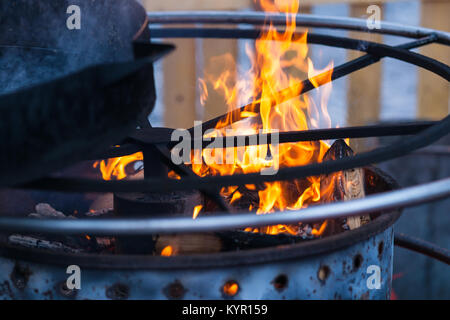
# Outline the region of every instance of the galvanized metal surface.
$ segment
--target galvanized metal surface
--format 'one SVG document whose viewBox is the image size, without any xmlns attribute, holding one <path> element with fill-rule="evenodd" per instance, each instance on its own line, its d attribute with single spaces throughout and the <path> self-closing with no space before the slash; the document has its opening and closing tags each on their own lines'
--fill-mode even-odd
<svg viewBox="0 0 450 320">
<path fill-rule="evenodd" d="M 149 269 L 132 269 L 116 270 L 106 267 L 102 269 L 81 268 L 81 290 L 68 291 L 63 285 L 69 276 L 65 269 L 74 262 L 67 258 L 61 265 L 42 264 L 0 257 L 0 299 L 221 299 L 225 298 L 234 299 L 389 299 L 391 290 L 393 247 L 393 226 L 366 240 L 326 254 L 312 255 L 298 259 L 281 261 L 268 264 L 243 264 L 239 266 L 216 268 L 194 268 L 169 270 Z M 379 289 L 370 289 L 367 284 L 369 277 L 374 277 L 368 266 L 379 266 L 381 273 Z M 236 281 L 240 287 L 234 298 L 223 293 L 223 285 L 229 281 Z"/>
</svg>

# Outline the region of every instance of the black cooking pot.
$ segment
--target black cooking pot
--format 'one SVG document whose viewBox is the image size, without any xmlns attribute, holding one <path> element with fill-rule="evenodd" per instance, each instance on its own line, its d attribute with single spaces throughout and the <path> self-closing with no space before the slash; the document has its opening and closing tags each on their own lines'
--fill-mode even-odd
<svg viewBox="0 0 450 320">
<path fill-rule="evenodd" d="M 146 12 L 138 3 L 132 0 L 39 0 L 0 1 L 0 95 L 0 186 L 9 186 L 33 180 L 78 161 L 91 157 L 111 145 L 119 142 L 136 126 L 138 119 L 151 112 L 155 99 L 153 72 L 153 61 L 169 50 L 170 46 L 150 44 Z M 72 5 L 78 6 L 80 15 L 80 29 L 69 29 L 66 21 L 74 12 L 67 9 Z"/>
</svg>

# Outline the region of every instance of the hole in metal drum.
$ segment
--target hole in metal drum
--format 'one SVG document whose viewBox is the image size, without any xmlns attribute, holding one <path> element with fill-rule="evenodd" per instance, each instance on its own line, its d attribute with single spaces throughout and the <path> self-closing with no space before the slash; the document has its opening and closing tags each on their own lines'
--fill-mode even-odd
<svg viewBox="0 0 450 320">
<path fill-rule="evenodd" d="M 329 267 L 326 265 L 324 265 L 319 268 L 317 276 L 320 281 L 324 282 L 328 277 L 331 271 Z"/>
<path fill-rule="evenodd" d="M 179 280 L 175 280 L 175 281 L 171 283 L 166 287 L 164 288 L 163 293 L 170 299 L 182 299 L 187 291 Z"/>
<path fill-rule="evenodd" d="M 66 281 L 61 281 L 57 286 L 57 290 L 63 297 L 70 298 L 75 298 L 77 294 L 77 291 L 68 288 L 67 285 Z"/>
<path fill-rule="evenodd" d="M 382 241 L 380 241 L 378 246 L 378 250 L 379 258 L 381 258 L 384 248 L 384 242 Z"/>
<path fill-rule="evenodd" d="M 355 271 L 361 267 L 363 260 L 363 256 L 362 258 L 361 254 L 357 254 L 357 256 L 356 254 L 353 260 L 353 270 Z"/>
<path fill-rule="evenodd" d="M 12 272 L 10 276 L 10 278 L 12 282 L 17 289 L 22 290 L 27 286 L 29 278 L 32 274 L 31 270 L 27 267 L 22 266 L 18 264 L 15 264 L 15 265 Z"/>
<path fill-rule="evenodd" d="M 274 287 L 277 291 L 281 291 L 285 289 L 288 285 L 288 277 L 284 274 L 279 274 L 272 282 Z"/>
<path fill-rule="evenodd" d="M 238 283 L 234 280 L 229 280 L 223 285 L 222 290 L 224 297 L 233 297 L 239 292 L 240 288 Z"/>
<path fill-rule="evenodd" d="M 128 286 L 124 284 L 121 283 L 117 283 L 112 286 L 106 289 L 106 295 L 109 299 L 116 300 L 124 300 L 128 299 L 130 290 Z"/>
</svg>

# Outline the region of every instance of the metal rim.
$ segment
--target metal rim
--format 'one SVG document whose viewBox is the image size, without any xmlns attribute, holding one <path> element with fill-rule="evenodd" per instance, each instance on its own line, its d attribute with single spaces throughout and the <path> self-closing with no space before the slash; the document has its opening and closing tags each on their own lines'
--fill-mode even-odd
<svg viewBox="0 0 450 320">
<path fill-rule="evenodd" d="M 395 211 L 381 216 L 371 222 L 357 229 L 320 239 L 284 246 L 230 252 L 166 257 L 138 255 L 114 255 L 53 253 L 35 249 L 20 248 L 7 245 L 0 245 L 0 256 L 43 264 L 50 264 L 67 266 L 68 263 L 78 265 L 82 268 L 101 269 L 137 269 L 171 270 L 178 269 L 189 269 L 226 267 L 261 264 L 296 259 L 300 259 L 315 255 L 336 251 L 368 239 L 384 231 L 393 225 L 401 215 L 400 211 Z"/>
<path fill-rule="evenodd" d="M 77 220 L 41 220 L 14 218 L 0 218 L 0 230 L 7 231 L 19 230 L 26 233 L 67 234 L 118 235 L 138 235 L 205 232 L 239 228 L 250 226 L 263 226 L 279 224 L 290 224 L 300 222 L 310 222 L 384 211 L 411 206 L 444 198 L 450 196 L 450 178 L 417 186 L 370 196 L 361 199 L 309 207 L 305 209 L 261 215 L 256 215 L 252 213 L 244 213 L 232 215 L 228 214 L 209 216 L 194 220 L 190 217 L 125 219 Z"/>
<path fill-rule="evenodd" d="M 169 257 L 138 255 L 110 255 L 55 253 L 42 250 L 24 248 L 12 246 L 8 244 L 0 243 L 0 256 L 44 264 L 61 265 L 76 264 L 83 268 L 117 270 L 131 269 L 140 270 L 145 269 L 162 270 L 212 268 L 250 265 L 305 258 L 311 256 L 339 250 L 370 238 L 384 231 L 390 227 L 397 221 L 401 214 L 401 210 L 394 210 L 378 216 L 369 223 L 359 228 L 321 239 L 316 239 L 295 244 L 284 246 L 238 251 L 213 253 L 214 254 L 175 256 Z M 373 167 L 369 169 L 379 177 L 386 186 L 387 190 L 400 188 L 394 179 L 377 168 Z"/>
<path fill-rule="evenodd" d="M 116 270 L 131 269 L 138 270 L 142 269 L 165 270 L 228 267 L 259 264 L 296 259 L 300 259 L 315 255 L 336 251 L 368 239 L 386 230 L 396 222 L 402 213 L 398 210 L 381 215 L 369 223 L 357 229 L 320 239 L 284 246 L 229 252 L 166 257 L 139 255 L 115 255 L 81 254 L 53 253 L 42 250 L 14 247 L 7 244 L 0 244 L 0 256 L 43 264 L 49 264 L 65 266 L 69 263 L 78 265 L 83 268 Z"/>
<path fill-rule="evenodd" d="M 185 23 L 190 24 L 202 23 L 209 24 L 247 24 L 260 26 L 269 21 L 276 25 L 281 26 L 285 25 L 286 19 L 286 15 L 277 13 L 253 12 L 213 11 L 180 11 L 176 12 L 151 12 L 147 13 L 151 24 L 181 24 Z M 296 21 L 298 27 L 328 28 L 369 32 L 401 36 L 411 38 L 418 38 L 434 34 L 436 34 L 440 43 L 450 44 L 450 33 L 427 28 L 410 26 L 400 24 L 381 21 L 380 29 L 369 29 L 366 20 L 355 18 L 326 16 L 303 14 L 296 14 Z"/>
</svg>

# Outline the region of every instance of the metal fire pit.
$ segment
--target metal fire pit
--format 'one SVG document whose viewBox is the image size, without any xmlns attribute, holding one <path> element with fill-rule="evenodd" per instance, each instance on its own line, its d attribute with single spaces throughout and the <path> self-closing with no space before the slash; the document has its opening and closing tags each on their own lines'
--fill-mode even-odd
<svg viewBox="0 0 450 320">
<path fill-rule="evenodd" d="M 0 246 L 0 298 L 11 298 L 178 299 L 234 298 L 239 299 L 385 299 L 390 297 L 394 237 L 393 226 L 401 208 L 444 198 L 450 196 L 450 179 L 445 179 L 406 189 L 390 191 L 394 185 L 381 174 L 375 176 L 387 186 L 383 193 L 356 200 L 322 205 L 294 211 L 257 216 L 249 212 L 230 214 L 218 192 L 222 186 L 258 183 L 308 177 L 361 167 L 396 158 L 430 144 L 449 133 L 450 129 L 450 116 L 436 122 L 419 122 L 403 125 L 370 126 L 280 133 L 280 143 L 345 138 L 360 138 L 395 135 L 411 135 L 400 142 L 347 158 L 297 167 L 281 168 L 276 175 L 243 174 L 199 178 L 188 168 L 172 164 L 167 154 L 173 144 L 167 131 L 163 134 L 141 119 L 140 127 L 120 145 L 103 153 L 99 158 L 117 157 L 140 151 L 144 153 L 145 180 L 128 181 L 100 181 L 81 178 L 51 177 L 41 179 L 15 188 L 73 192 L 170 192 L 184 190 L 198 190 L 216 202 L 223 213 L 194 220 L 189 217 L 123 217 L 116 219 L 40 220 L 0 217 L 0 231 L 7 232 L 70 235 L 78 234 L 126 236 L 145 236 L 156 234 L 207 232 L 254 226 L 308 222 L 377 212 L 379 216 L 360 228 L 322 239 L 277 247 L 212 254 L 168 257 L 159 257 L 140 255 L 89 255 L 59 254 L 4 245 Z M 307 39 L 311 43 L 362 51 L 365 55 L 335 68 L 331 79 L 337 79 L 388 57 L 401 60 L 426 69 L 450 81 L 450 69 L 447 65 L 409 50 L 432 43 L 450 45 L 450 34 L 429 29 L 401 26 L 383 22 L 376 32 L 417 39 L 396 47 L 343 37 L 309 34 Z M 260 28 L 267 19 L 277 25 L 285 24 L 285 15 L 256 13 L 192 13 L 153 13 L 148 15 L 150 24 L 184 23 L 193 24 L 248 24 L 253 28 L 174 28 L 152 27 L 152 38 L 184 37 L 256 39 L 261 32 Z M 297 26 L 368 31 L 365 20 L 297 15 Z M 67 278 L 66 270 L 70 264 L 81 267 L 81 290 L 72 291 L 63 286 Z M 449 252 L 403 240 L 397 243 L 439 258 L 449 264 Z M 149 163 L 155 163 L 155 158 L 183 177 L 178 181 L 148 171 Z M 374 270 L 380 270 L 378 290 L 370 284 Z M 308 79 L 301 83 L 302 94 L 315 88 Z M 225 115 L 202 124 L 204 130 L 215 126 Z M 234 295 L 223 288 L 232 286 L 237 289 Z"/>
<path fill-rule="evenodd" d="M 198 256 L 160 257 L 126 256 L 79 256 L 48 254 L 21 249 L 0 248 L 0 299 L 63 299 L 67 298 L 88 299 L 221 299 L 225 298 L 244 299 L 389 299 L 391 290 L 393 251 L 393 231 L 392 224 L 396 221 L 397 216 L 385 216 L 356 232 L 347 232 L 338 236 L 285 247 Z M 81 290 L 68 291 L 65 285 L 68 275 L 65 270 L 71 263 L 81 267 Z M 368 266 L 377 266 L 381 269 L 379 289 L 370 289 L 367 284 L 368 277 L 373 274 Z M 224 293 L 223 286 L 229 281 L 238 283 L 239 289 L 235 296 L 229 296 Z"/>
<path fill-rule="evenodd" d="M 267 248 L 210 254 L 166 257 L 137 255 L 91 255 L 57 254 L 5 245 L 0 247 L 0 299 L 64 299 L 68 298 L 85 299 L 304 299 L 389 299 L 391 290 L 393 255 L 393 224 L 401 214 L 398 210 L 379 216 L 363 227 L 322 239 L 306 241 L 301 243 Z M 66 271 L 69 265 L 78 265 L 81 269 L 81 290 L 68 290 L 65 285 L 68 275 Z M 375 273 L 374 268 L 379 270 L 379 288 L 371 286 L 369 277 Z M 379 184 L 394 188 L 394 182 L 383 176 L 377 176 Z M 229 294 L 223 287 L 231 283 L 237 284 L 239 290 L 234 294 Z"/>
</svg>

